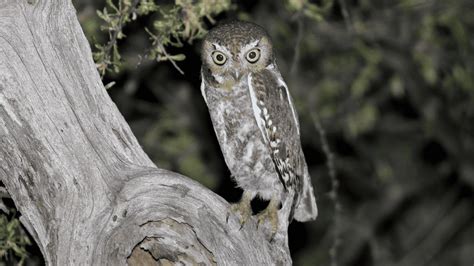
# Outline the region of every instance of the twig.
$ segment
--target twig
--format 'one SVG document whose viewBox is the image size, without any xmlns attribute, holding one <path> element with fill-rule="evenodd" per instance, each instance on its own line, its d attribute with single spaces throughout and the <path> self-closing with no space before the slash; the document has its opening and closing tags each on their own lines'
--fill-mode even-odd
<svg viewBox="0 0 474 266">
<path fill-rule="evenodd" d="M 300 56 L 300 48 L 301 42 L 303 35 L 303 20 L 300 12 L 296 15 L 297 23 L 297 31 L 296 42 L 294 48 L 294 54 L 293 59 L 291 64 L 290 73 L 291 77 L 293 77 L 295 73 L 296 73 L 298 68 Z"/>
<path fill-rule="evenodd" d="M 343 16 L 344 21 L 346 25 L 347 30 L 350 32 L 353 30 L 352 26 L 352 22 L 350 16 L 350 15 L 346 6 L 345 0 L 338 0 L 338 2 L 341 8 L 341 12 Z"/>
<path fill-rule="evenodd" d="M 158 48 L 160 52 L 164 54 L 164 56 L 165 60 L 161 60 L 161 56 L 160 54 L 156 56 L 155 60 L 158 62 L 167 60 L 171 62 L 171 63 L 180 74 L 184 75 L 184 71 L 178 66 L 173 58 L 167 52 L 165 47 L 161 41 L 161 36 L 158 36 L 152 33 L 149 29 L 145 28 L 145 31 L 150 35 L 150 39 L 154 40 L 153 41 L 152 44 L 152 48 L 148 49 L 146 53 L 145 52 L 145 57 L 148 57 L 147 56 L 152 49 Z M 140 57 L 139 65 L 141 63 L 142 59 L 142 57 Z"/>
<path fill-rule="evenodd" d="M 105 68 L 106 70 L 108 65 L 110 65 L 110 54 L 111 50 L 117 42 L 118 34 L 122 31 L 124 20 L 135 11 L 138 4 L 139 4 L 140 0 L 134 0 L 131 5 L 128 11 L 124 15 L 119 17 L 119 22 L 115 28 L 114 29 L 107 44 L 104 48 L 103 53 L 104 51 L 104 58 L 103 62 L 107 65 Z M 101 74 L 102 79 L 105 74 L 105 69 Z"/>
<path fill-rule="evenodd" d="M 334 229 L 333 234 L 333 242 L 330 249 L 329 253 L 330 253 L 331 266 L 337 266 L 338 264 L 337 258 L 338 252 L 338 248 L 340 244 L 340 238 L 339 240 L 340 232 L 340 221 L 339 216 L 340 218 L 341 205 L 339 201 L 338 196 L 339 181 L 336 174 L 335 162 L 334 154 L 330 149 L 324 128 L 322 126 L 318 117 L 315 113 L 310 113 L 314 124 L 319 133 L 320 137 L 321 144 L 326 157 L 326 163 L 331 181 L 331 190 L 329 194 L 332 201 L 334 205 L 333 226 Z"/>
<path fill-rule="evenodd" d="M 180 74 L 184 75 L 184 72 L 176 63 L 169 55 L 166 51 L 165 47 L 160 43 L 158 45 L 160 49 L 164 54 L 166 59 L 172 63 L 172 64 L 175 68 Z"/>
</svg>

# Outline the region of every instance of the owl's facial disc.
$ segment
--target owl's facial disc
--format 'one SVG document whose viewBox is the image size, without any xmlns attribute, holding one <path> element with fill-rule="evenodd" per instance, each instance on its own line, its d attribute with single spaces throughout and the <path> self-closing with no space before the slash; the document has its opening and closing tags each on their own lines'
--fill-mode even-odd
<svg viewBox="0 0 474 266">
<path fill-rule="evenodd" d="M 214 42 L 204 41 L 204 55 L 203 60 L 205 64 L 209 69 L 212 75 L 217 82 L 221 84 L 226 83 L 233 84 L 237 83 L 241 80 L 243 76 L 243 72 L 241 70 L 241 65 L 239 61 L 233 52 L 232 48 L 227 45 Z"/>
<path fill-rule="evenodd" d="M 222 42 L 211 40 L 204 40 L 203 47 L 203 63 L 210 71 L 210 73 L 215 81 L 220 84 L 226 84 L 232 87 L 235 84 L 242 82 L 244 77 L 252 73 L 258 72 L 266 68 L 272 61 L 273 56 L 272 51 L 272 46 L 269 40 L 266 36 L 260 36 L 256 39 L 250 38 L 246 40 L 240 39 L 236 39 L 226 42 Z"/>
</svg>

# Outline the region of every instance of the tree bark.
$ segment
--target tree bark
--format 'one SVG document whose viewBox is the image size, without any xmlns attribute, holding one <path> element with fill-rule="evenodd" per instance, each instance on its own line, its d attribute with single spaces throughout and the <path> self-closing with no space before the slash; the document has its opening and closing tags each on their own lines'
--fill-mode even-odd
<svg viewBox="0 0 474 266">
<path fill-rule="evenodd" d="M 244 265 L 291 264 L 285 231 L 276 241 L 268 241 L 262 230 L 257 229 L 253 217 L 242 229 L 235 217 L 225 221 L 230 206 L 224 199 L 189 178 L 156 167 L 144 152 L 104 88 L 91 56 L 91 50 L 79 24 L 72 3 L 66 0 L 0 0 L 0 177 L 21 214 L 21 221 L 38 244 L 48 265 L 118 265 L 148 263 L 162 264 L 182 262 L 186 264 L 225 265 Z"/>
</svg>

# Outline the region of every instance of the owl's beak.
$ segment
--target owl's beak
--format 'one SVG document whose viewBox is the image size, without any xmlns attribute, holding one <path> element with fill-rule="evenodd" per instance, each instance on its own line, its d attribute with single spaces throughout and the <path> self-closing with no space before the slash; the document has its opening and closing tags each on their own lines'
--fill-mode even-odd
<svg viewBox="0 0 474 266">
<path fill-rule="evenodd" d="M 242 74 L 238 71 L 234 71 L 236 72 L 232 72 L 231 75 L 233 77 L 234 81 L 240 81 L 241 77 L 242 79 Z"/>
</svg>

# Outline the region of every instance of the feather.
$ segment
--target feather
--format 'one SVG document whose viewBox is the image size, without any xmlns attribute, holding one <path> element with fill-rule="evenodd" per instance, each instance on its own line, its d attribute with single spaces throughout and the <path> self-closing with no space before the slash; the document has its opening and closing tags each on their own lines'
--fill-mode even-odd
<svg viewBox="0 0 474 266">
<path fill-rule="evenodd" d="M 287 87 L 276 67 L 272 67 L 250 75 L 249 82 L 249 90 L 252 100 L 252 108 L 255 110 L 254 115 L 264 139 L 268 147 L 277 172 L 285 191 L 291 189 L 295 191 L 295 196 L 290 220 L 294 214 L 298 220 L 306 220 L 315 218 L 317 214 L 317 209 L 310 178 L 302 150 L 300 140 L 299 123 L 293 103 Z"/>
</svg>

